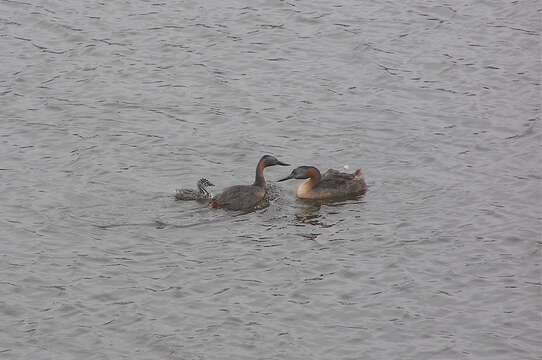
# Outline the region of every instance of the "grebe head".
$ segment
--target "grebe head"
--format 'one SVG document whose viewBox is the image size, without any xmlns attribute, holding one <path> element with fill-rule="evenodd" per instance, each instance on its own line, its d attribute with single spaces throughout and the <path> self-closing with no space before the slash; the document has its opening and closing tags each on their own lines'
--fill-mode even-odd
<svg viewBox="0 0 542 360">
<path fill-rule="evenodd" d="M 307 179 L 311 177 L 311 172 L 313 172 L 315 168 L 310 166 L 302 166 L 295 168 L 288 176 L 277 181 L 284 181 L 290 179 Z"/>
<path fill-rule="evenodd" d="M 215 185 L 210 182 L 210 181 L 204 178 L 202 178 L 198 180 L 197 185 L 199 192 L 203 195 L 210 196 L 211 194 L 207 191 L 206 187 L 211 187 Z"/>
<path fill-rule="evenodd" d="M 216 186 L 210 182 L 210 181 L 205 178 L 200 178 L 198 182 L 198 187 L 209 187 Z"/>
<path fill-rule="evenodd" d="M 264 167 L 267 167 L 277 165 L 285 166 L 289 166 L 291 165 L 280 161 L 276 158 L 274 156 L 268 155 L 264 155 L 261 159 L 260 161 L 263 162 Z"/>
</svg>

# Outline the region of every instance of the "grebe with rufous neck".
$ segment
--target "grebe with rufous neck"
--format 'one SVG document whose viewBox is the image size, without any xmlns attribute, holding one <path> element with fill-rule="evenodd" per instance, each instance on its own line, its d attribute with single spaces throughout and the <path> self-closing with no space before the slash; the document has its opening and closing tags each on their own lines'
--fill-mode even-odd
<svg viewBox="0 0 542 360">
<path fill-rule="evenodd" d="M 322 175 L 316 167 L 312 166 L 300 166 L 293 170 L 290 175 L 277 181 L 284 181 L 290 179 L 308 179 L 298 187 L 296 194 L 298 198 L 305 199 L 322 200 L 351 197 L 366 193 L 367 187 L 361 169 L 356 170 L 354 173 L 350 174 L 331 169 L 327 171 Z"/>
<path fill-rule="evenodd" d="M 212 199 L 211 204 L 212 208 L 223 208 L 231 210 L 249 210 L 257 207 L 266 197 L 267 192 L 266 187 L 266 182 L 264 176 L 264 168 L 276 165 L 284 166 L 288 166 L 290 165 L 282 162 L 270 155 L 264 155 L 259 161 L 256 168 L 255 182 L 251 185 L 239 185 L 228 187 L 219 195 Z"/>
</svg>

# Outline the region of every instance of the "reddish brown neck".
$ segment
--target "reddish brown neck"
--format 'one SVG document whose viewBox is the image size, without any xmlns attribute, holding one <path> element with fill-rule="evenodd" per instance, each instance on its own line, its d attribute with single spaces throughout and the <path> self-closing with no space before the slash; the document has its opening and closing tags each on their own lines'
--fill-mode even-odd
<svg viewBox="0 0 542 360">
<path fill-rule="evenodd" d="M 317 168 L 313 168 L 308 169 L 306 174 L 310 177 L 298 187 L 297 192 L 297 196 L 300 198 L 313 198 L 313 189 L 317 187 L 321 180 L 321 175 Z"/>
<path fill-rule="evenodd" d="M 321 175 L 320 171 L 316 168 L 315 167 L 311 167 L 307 172 L 307 174 L 310 178 L 309 180 L 313 187 L 317 185 L 321 180 Z"/>
<path fill-rule="evenodd" d="M 264 176 L 264 170 L 265 166 L 263 160 L 260 160 L 256 168 L 256 173 L 255 180 L 253 185 L 258 186 L 263 188 L 266 184 Z"/>
</svg>

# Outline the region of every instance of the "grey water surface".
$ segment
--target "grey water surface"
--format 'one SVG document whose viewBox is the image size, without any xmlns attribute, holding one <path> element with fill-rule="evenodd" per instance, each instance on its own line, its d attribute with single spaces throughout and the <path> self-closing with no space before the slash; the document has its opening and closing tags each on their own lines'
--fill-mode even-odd
<svg viewBox="0 0 542 360">
<path fill-rule="evenodd" d="M 542 355 L 541 202 L 541 3 L 536 1 L 277 1 L 120 1 L 0 0 L 0 359 L 539 359 Z M 202 175 L 216 184 L 215 194 L 228 185 L 252 183 L 257 159 L 267 153 L 291 164 L 353 170 L 362 167 L 370 189 L 363 198 L 318 206 L 295 200 L 296 181 L 274 183 L 292 169 L 278 166 L 265 170 L 274 193 L 268 207 L 247 214 L 216 210 L 195 202 L 175 202 L 175 188 L 192 187 Z"/>
</svg>

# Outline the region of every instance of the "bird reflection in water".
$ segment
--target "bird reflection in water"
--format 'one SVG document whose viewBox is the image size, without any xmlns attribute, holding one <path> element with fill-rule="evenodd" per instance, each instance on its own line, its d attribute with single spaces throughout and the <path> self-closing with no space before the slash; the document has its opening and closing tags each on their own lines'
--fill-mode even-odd
<svg viewBox="0 0 542 360">
<path fill-rule="evenodd" d="M 298 199 L 298 202 L 302 203 L 303 205 L 295 215 L 296 220 L 301 227 L 304 224 L 313 225 L 328 228 L 334 226 L 336 223 L 327 224 L 322 221 L 323 219 L 322 215 L 320 211 L 323 205 L 327 207 L 336 207 L 348 204 L 363 203 L 362 196 L 354 196 L 349 199 L 335 200 L 318 200 Z M 328 211 L 327 214 L 333 214 L 333 211 Z"/>
<path fill-rule="evenodd" d="M 326 225 L 320 221 L 321 216 L 320 212 L 321 204 L 319 203 L 313 203 L 315 204 L 310 204 L 301 208 L 300 211 L 295 214 L 295 217 L 298 222 L 302 224 L 316 225 L 325 227 Z"/>
</svg>

